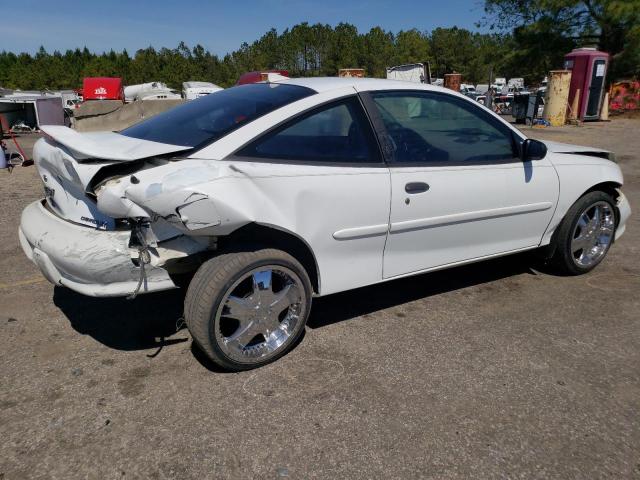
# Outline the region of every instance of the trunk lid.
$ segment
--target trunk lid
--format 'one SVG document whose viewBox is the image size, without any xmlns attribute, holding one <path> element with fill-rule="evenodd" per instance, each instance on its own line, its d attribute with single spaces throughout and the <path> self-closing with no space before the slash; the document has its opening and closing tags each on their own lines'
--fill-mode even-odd
<svg viewBox="0 0 640 480">
<path fill-rule="evenodd" d="M 33 152 L 34 161 L 44 185 L 45 195 L 48 205 L 56 214 L 70 221 L 101 229 L 111 230 L 115 228 L 115 220 L 99 211 L 94 197 L 87 194 L 87 189 L 96 175 L 101 171 L 108 172 L 110 177 L 121 171 L 125 174 L 143 168 L 142 160 L 188 150 L 192 147 L 166 144 L 128 137 L 112 132 L 80 133 L 67 127 L 55 126 L 41 126 L 41 130 L 48 136 L 36 142 Z"/>
</svg>

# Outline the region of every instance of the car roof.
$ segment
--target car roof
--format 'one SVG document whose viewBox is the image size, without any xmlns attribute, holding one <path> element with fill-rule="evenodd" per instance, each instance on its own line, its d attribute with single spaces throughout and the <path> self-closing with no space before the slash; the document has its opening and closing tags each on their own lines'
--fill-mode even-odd
<svg viewBox="0 0 640 480">
<path fill-rule="evenodd" d="M 405 81 L 374 78 L 342 77 L 309 77 L 305 78 L 292 78 L 275 82 L 307 87 L 320 93 L 347 87 L 353 87 L 359 91 L 389 89 L 399 89 L 403 90 L 410 89 L 420 89 L 452 93 L 452 91 L 444 88 L 432 85 Z"/>
</svg>

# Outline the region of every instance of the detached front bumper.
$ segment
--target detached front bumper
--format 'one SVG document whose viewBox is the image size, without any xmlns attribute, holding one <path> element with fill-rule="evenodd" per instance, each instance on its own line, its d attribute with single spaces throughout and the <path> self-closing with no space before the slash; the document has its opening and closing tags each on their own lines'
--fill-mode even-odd
<svg viewBox="0 0 640 480">
<path fill-rule="evenodd" d="M 84 295 L 99 297 L 123 296 L 131 294 L 136 288 L 140 277 L 140 269 L 131 259 L 137 259 L 137 250 L 129 247 L 131 231 L 105 231 L 75 224 L 60 218 L 45 208 L 42 201 L 37 201 L 26 207 L 22 214 L 19 230 L 20 243 L 27 257 L 34 262 L 51 283 L 64 286 Z M 148 263 L 145 267 L 145 277 L 139 292 L 144 293 L 169 289 L 176 287 L 166 270 Z"/>
</svg>

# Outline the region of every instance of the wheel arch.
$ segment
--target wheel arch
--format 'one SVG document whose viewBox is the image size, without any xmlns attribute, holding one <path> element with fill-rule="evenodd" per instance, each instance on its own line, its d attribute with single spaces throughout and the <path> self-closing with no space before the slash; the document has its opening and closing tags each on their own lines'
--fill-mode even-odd
<svg viewBox="0 0 640 480">
<path fill-rule="evenodd" d="M 263 247 L 275 248 L 287 252 L 299 261 L 308 273 L 314 292 L 319 294 L 321 287 L 320 272 L 316 258 L 309 244 L 299 236 L 292 232 L 275 226 L 252 222 L 241 227 L 228 235 L 218 238 L 218 246 L 221 251 L 233 249 L 239 246 L 248 246 L 253 245 Z"/>
<path fill-rule="evenodd" d="M 602 191 L 612 196 L 613 200 L 617 200 L 620 195 L 618 189 L 622 187 L 621 183 L 614 181 L 604 181 L 592 186 L 581 194 L 576 201 L 581 198 L 585 195 L 594 191 Z"/>
<path fill-rule="evenodd" d="M 572 206 L 584 196 L 595 191 L 602 191 L 610 195 L 614 200 L 614 207 L 617 213 L 617 218 L 616 222 L 619 222 L 620 212 L 617 203 L 620 193 L 619 189 L 623 186 L 620 182 L 612 180 L 607 180 L 593 185 L 578 195 L 573 202 L 570 203 L 557 221 L 553 229 L 548 229 L 543 238 L 539 252 L 539 256 L 547 259 L 552 257 L 555 252 L 555 241 L 559 227 Z"/>
<path fill-rule="evenodd" d="M 614 201 L 613 206 L 616 212 L 616 229 L 620 220 L 620 211 L 618 205 L 618 200 L 621 194 L 619 189 L 623 186 L 621 183 L 614 181 L 605 181 L 597 184 L 593 186 L 581 194 L 578 198 L 579 199 L 591 192 L 598 191 L 602 191 L 606 193 L 612 197 Z"/>
</svg>

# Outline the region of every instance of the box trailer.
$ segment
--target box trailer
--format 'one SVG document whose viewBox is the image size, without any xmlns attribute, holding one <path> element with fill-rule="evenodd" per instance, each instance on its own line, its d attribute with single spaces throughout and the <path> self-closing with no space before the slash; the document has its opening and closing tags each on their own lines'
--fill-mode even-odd
<svg viewBox="0 0 640 480">
<path fill-rule="evenodd" d="M 424 83 L 431 84 L 430 68 L 428 63 L 416 63 L 414 64 L 407 64 L 390 67 L 387 67 L 386 72 L 386 78 L 391 79 L 411 82 L 416 83 Z"/>
<path fill-rule="evenodd" d="M 11 128 L 18 126 L 34 130 L 40 129 L 40 125 L 65 125 L 65 120 L 62 102 L 60 97 L 48 96 L 25 96 L 21 97 L 0 97 L 0 115 L 3 115 Z"/>
<path fill-rule="evenodd" d="M 83 81 L 83 97 L 84 101 L 91 100 L 119 100 L 124 101 L 124 92 L 121 78 L 113 77 L 86 77 Z"/>
</svg>

